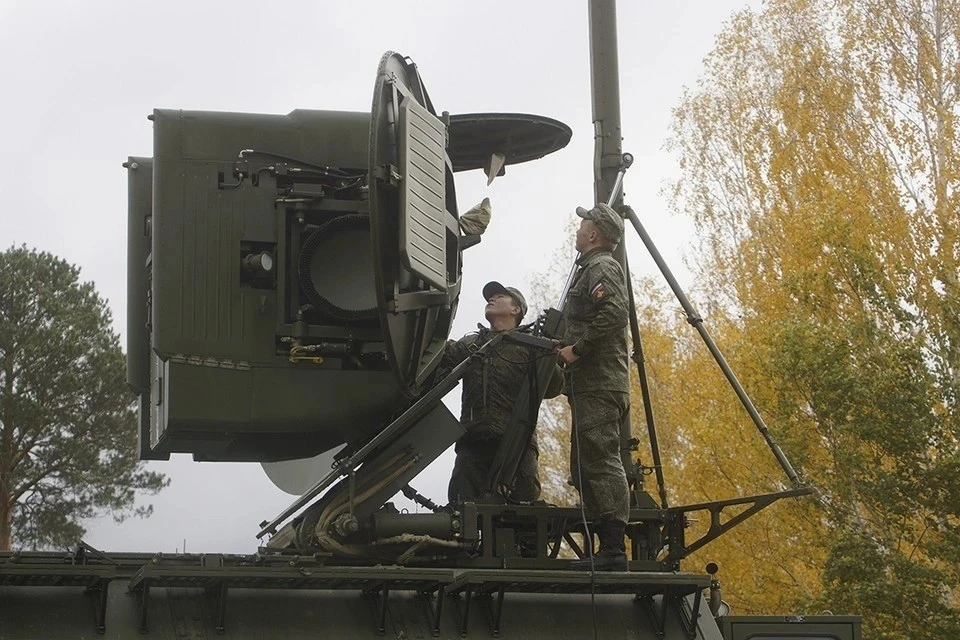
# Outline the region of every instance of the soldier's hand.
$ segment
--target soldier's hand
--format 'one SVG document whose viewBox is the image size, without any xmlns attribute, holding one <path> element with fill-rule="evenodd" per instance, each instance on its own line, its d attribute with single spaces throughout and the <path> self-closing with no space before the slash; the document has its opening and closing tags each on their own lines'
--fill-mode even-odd
<svg viewBox="0 0 960 640">
<path fill-rule="evenodd" d="M 573 346 L 565 346 L 558 351 L 558 355 L 561 362 L 567 365 L 571 364 L 580 358 L 575 354 L 573 350 Z"/>
</svg>

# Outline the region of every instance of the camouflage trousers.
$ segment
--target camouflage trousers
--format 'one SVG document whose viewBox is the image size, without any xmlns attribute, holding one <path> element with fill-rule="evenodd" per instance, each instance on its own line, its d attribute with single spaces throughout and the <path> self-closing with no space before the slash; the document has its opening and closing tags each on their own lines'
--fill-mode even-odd
<svg viewBox="0 0 960 640">
<path fill-rule="evenodd" d="M 489 474 L 494 462 L 499 442 L 472 443 L 468 446 L 458 446 L 455 466 L 448 486 L 448 498 L 450 502 L 473 500 L 481 497 L 486 487 Z M 539 498 L 541 490 L 538 468 L 538 452 L 531 447 L 527 447 L 519 462 L 516 473 L 511 498 L 516 501 L 533 502 Z"/>
<path fill-rule="evenodd" d="M 605 391 L 586 391 L 569 396 L 572 417 L 571 448 L 570 464 L 572 483 L 578 490 L 588 516 L 592 519 L 616 520 L 626 523 L 629 517 L 629 489 L 620 453 L 620 427 L 629 406 L 629 395 L 623 392 Z"/>
</svg>

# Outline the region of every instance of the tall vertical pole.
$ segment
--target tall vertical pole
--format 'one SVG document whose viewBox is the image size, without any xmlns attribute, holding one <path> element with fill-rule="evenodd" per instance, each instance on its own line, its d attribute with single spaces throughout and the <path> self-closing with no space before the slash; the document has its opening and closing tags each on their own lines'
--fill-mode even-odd
<svg viewBox="0 0 960 640">
<path fill-rule="evenodd" d="M 616 12 L 616 0 L 588 0 L 590 34 L 591 93 L 594 134 L 594 203 L 607 202 L 613 190 L 622 161 L 622 144 Z M 632 438 L 629 412 L 621 426 L 621 458 L 631 484 L 638 479 L 629 477 L 634 464 L 631 459 Z M 613 255 L 627 274 L 625 246 L 621 240 Z M 610 205 L 619 210 L 623 201 L 621 192 Z"/>
<path fill-rule="evenodd" d="M 607 202 L 612 191 L 622 159 L 622 146 L 616 16 L 616 0 L 589 0 L 592 114 L 595 140 L 594 163 L 594 180 L 595 202 Z M 612 205 L 617 209 L 622 203 L 622 195 Z"/>
</svg>

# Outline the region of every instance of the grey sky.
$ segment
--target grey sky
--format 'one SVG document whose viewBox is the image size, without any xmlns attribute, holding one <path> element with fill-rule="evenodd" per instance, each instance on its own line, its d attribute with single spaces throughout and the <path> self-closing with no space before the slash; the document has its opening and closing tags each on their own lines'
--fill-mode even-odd
<svg viewBox="0 0 960 640">
<path fill-rule="evenodd" d="M 465 253 L 464 284 L 454 335 L 466 333 L 482 318 L 481 284 L 492 278 L 528 291 L 533 277 L 560 247 L 573 247 L 563 232 L 576 206 L 592 200 L 592 152 L 587 13 L 585 0 L 518 1 L 302 2 L 35 2 L 8 0 L 0 5 L 0 83 L 4 97 L 0 104 L 4 152 L 0 156 L 0 248 L 23 244 L 53 253 L 75 264 L 111 303 L 117 332 L 123 333 L 126 314 L 126 175 L 120 164 L 130 155 L 151 155 L 152 131 L 146 117 L 155 107 L 284 114 L 296 108 L 369 111 L 377 63 L 385 50 L 395 50 L 416 60 L 437 109 L 458 113 L 499 111 L 536 113 L 571 125 L 575 135 L 567 148 L 540 161 L 512 167 L 488 189 L 480 171 L 458 175 L 457 189 L 461 211 L 489 195 L 494 209 L 493 221 L 481 244 Z M 683 87 L 694 84 L 715 36 L 732 12 L 760 0 L 680 0 L 672 2 L 621 0 L 618 14 L 624 148 L 638 159 L 625 181 L 626 195 L 675 269 L 690 226 L 685 220 L 671 215 L 660 191 L 675 165 L 661 148 Z M 109 517 L 89 524 L 88 542 L 102 549 L 172 551 L 187 541 L 187 551 L 253 552 L 258 522 L 275 515 L 294 499 L 274 488 L 257 464 L 193 463 L 189 456 L 177 456 L 168 463 L 151 463 L 172 478 L 172 487 L 151 500 L 156 510 L 152 519 L 115 525 Z M 442 502 L 453 455 L 446 453 L 414 485 Z M 632 236 L 631 264 L 637 272 L 650 272 L 654 267 Z"/>
</svg>

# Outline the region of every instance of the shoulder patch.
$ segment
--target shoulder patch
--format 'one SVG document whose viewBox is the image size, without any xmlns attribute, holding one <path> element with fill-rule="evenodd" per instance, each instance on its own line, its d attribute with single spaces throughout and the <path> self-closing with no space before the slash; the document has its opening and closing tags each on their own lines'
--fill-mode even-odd
<svg viewBox="0 0 960 640">
<path fill-rule="evenodd" d="M 600 300 L 605 296 L 606 292 L 604 284 L 601 282 L 594 286 L 590 293 L 591 297 L 596 301 Z"/>
</svg>

